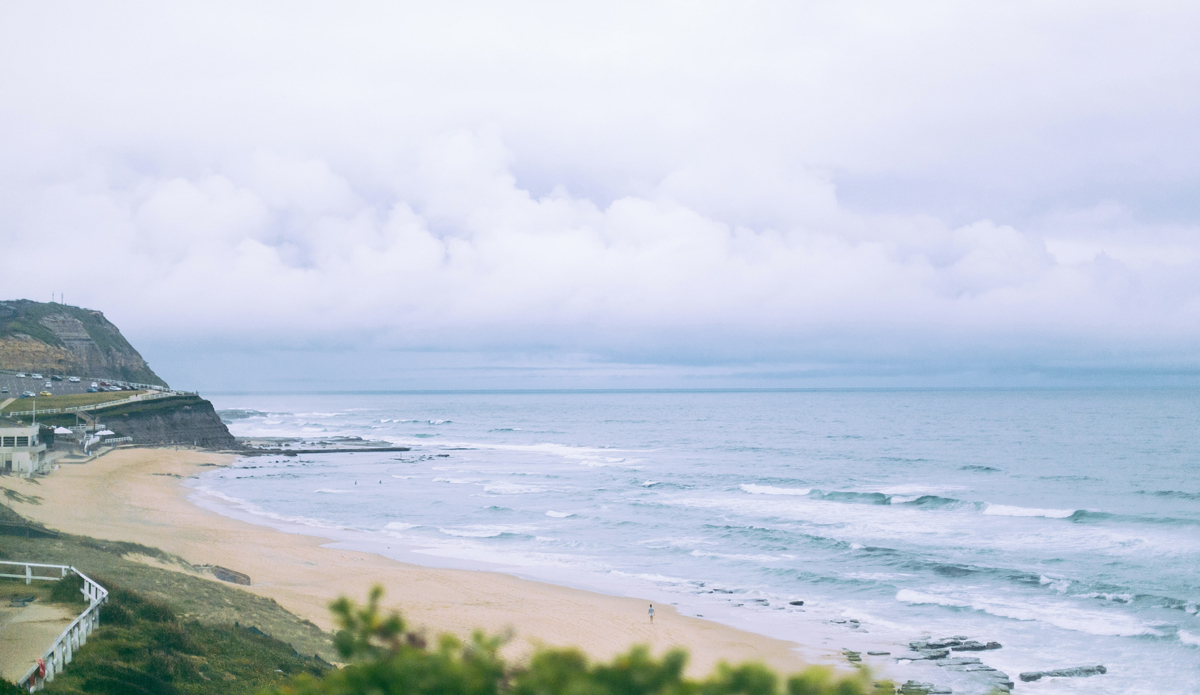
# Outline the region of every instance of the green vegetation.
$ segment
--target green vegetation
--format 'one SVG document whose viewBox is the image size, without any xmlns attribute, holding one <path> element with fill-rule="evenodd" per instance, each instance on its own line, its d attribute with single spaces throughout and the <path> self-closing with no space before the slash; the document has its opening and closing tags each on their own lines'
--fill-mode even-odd
<svg viewBox="0 0 1200 695">
<path fill-rule="evenodd" d="M 7 319 L 0 319 L 0 337 L 8 337 L 18 333 L 23 333 L 48 344 L 61 348 L 64 344 L 51 332 L 40 324 L 41 319 L 51 315 L 62 314 L 70 316 L 80 321 L 86 331 L 102 352 L 121 351 L 133 351 L 132 347 L 119 332 L 115 326 L 106 320 L 100 312 L 57 303 L 45 303 L 26 300 L 10 300 L 2 303 L 16 310 L 17 315 Z"/>
<path fill-rule="evenodd" d="M 59 395 L 47 397 L 39 397 L 35 399 L 17 399 L 4 408 L 3 412 L 31 411 L 35 400 L 39 411 L 44 409 L 74 407 L 102 403 L 123 401 L 138 393 L 146 393 L 147 391 L 123 391 L 119 392 L 105 392 Z"/>
<path fill-rule="evenodd" d="M 230 625 L 216 626 L 181 619 L 170 606 L 99 580 L 109 586 L 109 601 L 101 610 L 101 627 L 89 638 L 87 646 L 79 651 L 70 666 L 43 690 L 49 695 L 73 695 L 85 693 L 102 693 L 116 695 L 189 695 L 255 693 L 303 673 L 320 675 L 330 666 L 318 658 L 300 656 L 289 645 L 264 635 L 259 630 Z"/>
<path fill-rule="evenodd" d="M 343 597 L 332 605 L 340 627 L 334 642 L 346 666 L 318 677 L 303 674 L 291 684 L 271 691 L 272 695 L 650 695 L 863 695 L 873 691 L 893 693 L 891 683 L 872 684 L 866 672 L 838 678 L 828 669 L 813 667 L 782 682 L 773 671 L 760 664 L 721 665 L 705 680 L 687 679 L 683 674 L 688 654 L 677 649 L 656 660 L 645 646 L 637 646 L 609 663 L 591 664 L 583 653 L 572 649 L 547 649 L 536 653 L 527 665 L 509 666 L 497 654 L 504 640 L 477 632 L 466 645 L 452 636 L 442 636 L 432 648 L 419 634 L 407 632 L 399 614 L 382 615 L 379 608 L 382 587 L 374 587 L 365 606 L 360 606 Z"/>
<path fill-rule="evenodd" d="M 23 579 L 2 578 L 0 582 L 0 602 L 7 604 L 11 599 L 33 596 L 38 601 L 49 602 L 56 582 L 35 581 L 27 585 Z M 10 569 L 3 569 L 7 573 Z"/>
<path fill-rule="evenodd" d="M 0 559 L 25 560 L 73 566 L 109 588 L 109 583 L 135 593 L 147 600 L 168 606 L 182 621 L 217 627 L 238 623 L 276 638 L 307 655 L 318 654 L 326 660 L 337 658 L 330 636 L 315 625 L 292 614 L 274 601 L 211 578 L 203 568 L 194 567 L 182 559 L 158 549 L 134 543 L 108 541 L 50 531 L 29 522 L 5 505 L 0 504 Z M 53 587 L 48 583 L 40 583 L 41 590 L 50 591 Z M 17 589 L 18 593 L 26 587 L 22 581 Z"/>
</svg>

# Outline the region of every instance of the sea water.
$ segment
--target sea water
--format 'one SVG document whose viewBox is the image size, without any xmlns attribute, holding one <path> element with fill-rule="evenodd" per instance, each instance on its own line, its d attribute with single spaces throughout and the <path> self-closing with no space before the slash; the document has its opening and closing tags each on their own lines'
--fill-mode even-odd
<svg viewBox="0 0 1200 695">
<path fill-rule="evenodd" d="M 809 642 L 817 620 L 848 646 L 864 634 L 900 645 L 919 638 L 958 635 L 1004 644 L 1001 650 L 968 654 L 1009 674 L 1100 663 L 1107 675 L 1016 684 L 1016 692 L 1200 693 L 1200 394 L 1184 390 L 1007 390 L 760 392 L 544 392 L 215 396 L 214 402 L 235 435 L 336 442 L 338 437 L 359 437 L 412 448 L 406 452 L 247 457 L 194 481 L 197 501 L 259 523 L 329 537 L 344 545 L 430 565 L 493 569 L 540 580 L 674 604 L 682 611 L 784 639 Z M 987 687 L 985 682 L 917 661 L 906 670 L 966 692 Z"/>
</svg>

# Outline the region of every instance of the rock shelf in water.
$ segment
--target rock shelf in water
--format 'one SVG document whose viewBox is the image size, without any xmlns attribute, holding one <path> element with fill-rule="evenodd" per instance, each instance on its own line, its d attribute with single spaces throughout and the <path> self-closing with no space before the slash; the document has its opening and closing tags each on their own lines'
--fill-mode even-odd
<svg viewBox="0 0 1200 695">
<path fill-rule="evenodd" d="M 1053 670 L 1028 672 L 1019 674 L 1020 681 L 1029 682 L 1037 681 L 1045 677 L 1089 677 L 1095 675 L 1101 675 L 1107 673 L 1106 667 L 1102 665 L 1096 665 L 1092 666 L 1084 666 Z"/>
</svg>

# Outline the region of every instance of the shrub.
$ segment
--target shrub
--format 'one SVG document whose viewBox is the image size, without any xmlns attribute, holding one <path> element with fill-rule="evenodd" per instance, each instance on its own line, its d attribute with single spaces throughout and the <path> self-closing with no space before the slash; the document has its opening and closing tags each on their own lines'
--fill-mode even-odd
<svg viewBox="0 0 1200 695">
<path fill-rule="evenodd" d="M 84 581 L 82 577 L 73 573 L 54 583 L 50 596 L 50 600 L 57 603 L 70 604 L 88 604 L 88 599 L 82 592 Z"/>
<path fill-rule="evenodd" d="M 749 663 L 733 666 L 723 663 L 704 681 L 684 677 L 687 655 L 683 650 L 672 650 L 657 660 L 645 646 L 635 646 L 609 663 L 592 664 L 578 649 L 540 650 L 525 666 L 509 667 L 496 654 L 504 639 L 476 632 L 468 644 L 446 635 L 431 647 L 419 635 L 405 632 L 404 621 L 396 612 L 383 617 L 379 609 L 382 587 L 373 588 L 364 607 L 343 597 L 331 605 L 340 628 L 334 641 L 347 666 L 320 677 L 300 676 L 287 686 L 269 692 L 275 695 L 474 695 L 684 695 L 865 695 L 874 689 L 865 671 L 852 676 L 836 677 L 829 669 L 811 668 L 788 679 L 783 689 L 778 676 L 763 664 Z"/>
</svg>

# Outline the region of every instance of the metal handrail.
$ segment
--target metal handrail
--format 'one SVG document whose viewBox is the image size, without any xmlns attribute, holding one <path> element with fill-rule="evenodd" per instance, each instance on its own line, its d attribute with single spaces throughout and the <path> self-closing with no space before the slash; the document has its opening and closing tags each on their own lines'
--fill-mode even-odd
<svg viewBox="0 0 1200 695">
<path fill-rule="evenodd" d="M 39 691 L 70 663 L 76 651 L 86 642 L 87 638 L 98 625 L 100 607 L 108 600 L 108 590 L 72 566 L 6 561 L 0 561 L 0 565 L 24 566 L 24 574 L 0 574 L 0 577 L 25 578 L 28 585 L 34 580 L 60 581 L 73 572 L 85 581 L 81 591 L 89 600 L 89 606 L 69 624 L 44 653 L 38 663 L 32 666 L 17 683 L 18 687 L 26 688 L 30 693 Z M 59 570 L 60 576 L 35 575 L 32 568 L 47 568 Z M 44 668 L 44 676 L 38 673 Z"/>
</svg>

